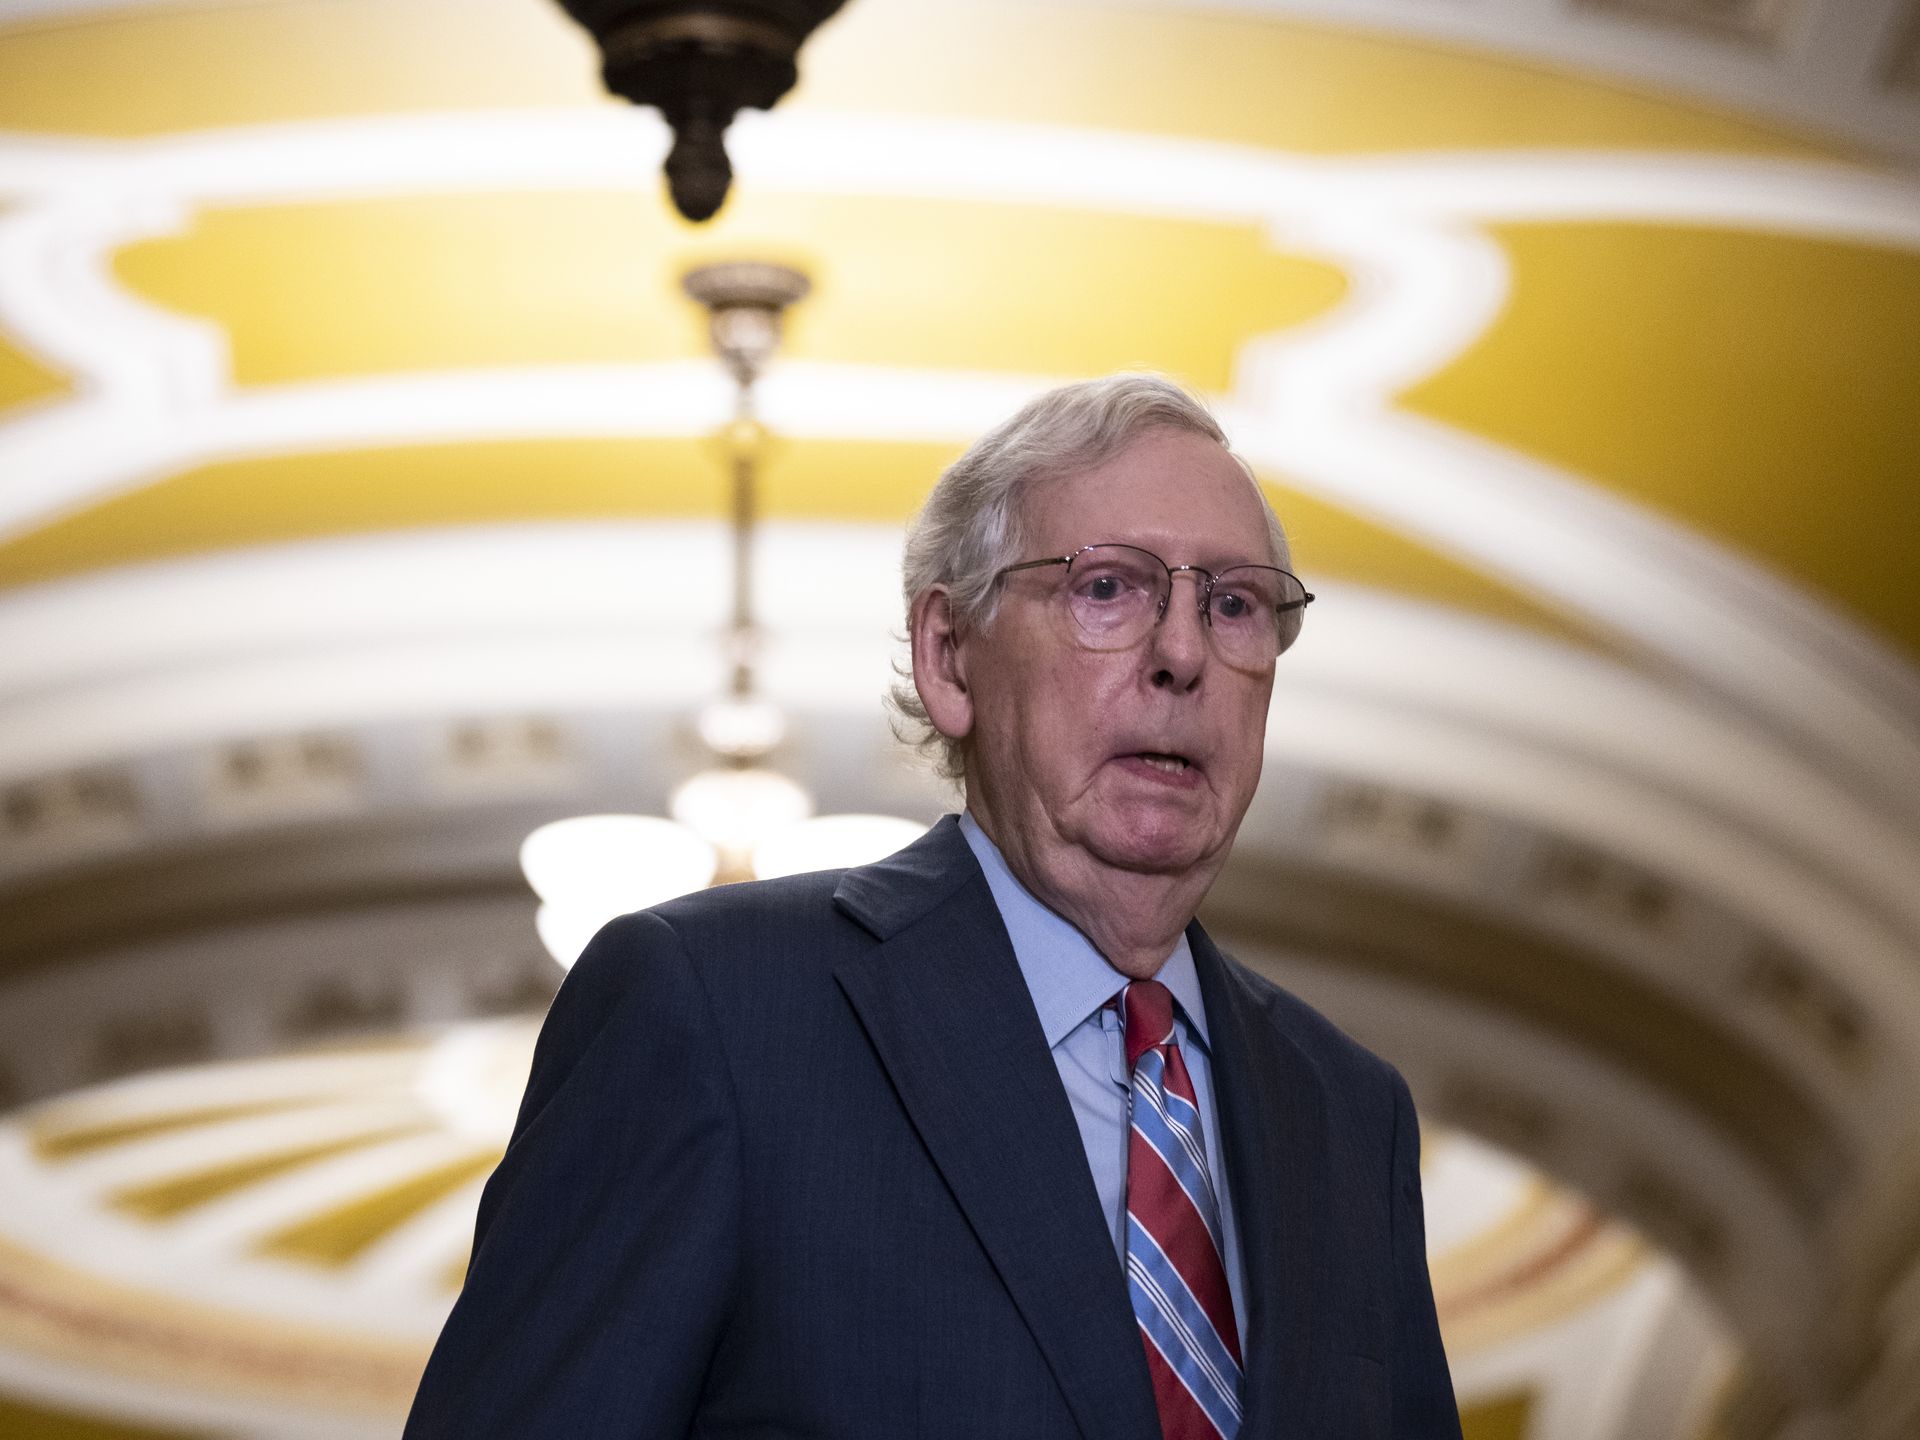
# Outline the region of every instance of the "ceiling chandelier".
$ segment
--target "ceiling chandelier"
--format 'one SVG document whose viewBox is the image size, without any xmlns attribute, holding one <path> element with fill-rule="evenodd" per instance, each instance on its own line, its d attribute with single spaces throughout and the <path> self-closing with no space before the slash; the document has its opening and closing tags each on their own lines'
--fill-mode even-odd
<svg viewBox="0 0 1920 1440">
<path fill-rule="evenodd" d="M 582 814 L 539 827 L 522 843 L 521 869 L 541 902 L 536 921 L 542 944 L 562 966 L 569 966 L 606 920 L 706 886 L 862 863 L 890 853 L 925 831 L 922 823 L 874 813 L 815 816 L 812 795 L 769 762 L 788 731 L 785 714 L 758 690 L 757 663 L 762 638 L 755 615 L 753 558 L 760 462 L 769 433 L 754 411 L 754 384 L 779 345 L 785 311 L 809 292 L 809 281 L 799 271 L 772 263 L 740 261 L 701 266 L 683 277 L 684 290 L 707 310 L 712 348 L 736 385 L 735 414 L 722 431 L 731 473 L 732 602 L 724 643 L 728 672 L 727 691 L 696 714 L 695 731 L 711 762 L 677 787 L 668 801 L 671 818 L 625 814 Z"/>
<path fill-rule="evenodd" d="M 797 81 L 797 53 L 810 33 L 842 6 L 845 0 L 559 0 L 564 9 L 592 35 L 603 56 L 603 77 L 609 90 L 638 104 L 657 106 L 675 136 L 664 166 L 672 201 L 685 218 L 700 223 L 716 213 L 731 186 L 732 172 L 723 141 L 727 129 L 741 108 L 770 109 Z"/>
</svg>

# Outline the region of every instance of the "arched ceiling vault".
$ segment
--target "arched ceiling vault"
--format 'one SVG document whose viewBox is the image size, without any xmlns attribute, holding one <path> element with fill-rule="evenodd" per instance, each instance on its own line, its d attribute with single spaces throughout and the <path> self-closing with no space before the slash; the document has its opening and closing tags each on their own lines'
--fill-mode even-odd
<svg viewBox="0 0 1920 1440">
<path fill-rule="evenodd" d="M 1617 659 L 1340 588 L 1290 660 L 1271 729 L 1268 781 L 1208 916 L 1232 945 L 1336 1011 L 1407 1066 L 1433 1116 L 1494 1137 L 1636 1222 L 1691 1266 L 1772 1373 L 1802 1396 L 1846 1391 L 1824 1350 L 1840 1334 L 1867 1348 L 1904 1263 L 1915 1180 L 1888 1129 L 1904 1124 L 1920 1030 L 1893 868 L 1876 881 L 1886 831 L 1870 809 L 1845 815 L 1817 769 L 1758 730 L 1736 740 L 1713 704 L 1686 706 Z M 16 1099 L 45 1095 L 144 1065 L 243 1055 L 360 1027 L 484 1016 L 539 994 L 541 973 L 511 857 L 515 839 L 544 817 L 587 807 L 660 811 L 670 782 L 695 762 L 685 717 L 721 677 L 709 643 L 722 599 L 699 584 L 725 542 L 710 522 L 531 527 L 402 545 L 337 541 L 226 558 L 219 574 L 178 566 L 70 582 L 56 597 L 71 617 L 33 687 L 12 702 L 15 754 L 41 736 L 42 783 L 25 787 L 0 926 Z M 774 524 L 765 539 L 769 591 L 798 597 L 769 641 L 768 683 L 799 723 L 783 762 L 832 807 L 934 813 L 938 792 L 888 760 L 894 744 L 869 699 L 885 676 L 892 530 Z M 154 616 L 166 647 L 85 622 L 93 606 Z M 205 603 L 240 586 L 254 598 L 244 614 Z M 837 581 L 801 583 L 830 549 Z"/>
<path fill-rule="evenodd" d="M 1733 6 L 1646 0 L 1109 5 L 857 0 L 808 46 L 802 90 L 735 129 L 736 197 L 710 230 L 681 226 L 656 195 L 661 127 L 601 97 L 586 41 L 537 0 L 21 0 L 0 23 L 0 1091 L 21 1102 L 164 1062 L 211 1060 L 524 1008 L 544 992 L 511 853 L 528 824 L 587 807 L 656 810 L 697 757 L 684 719 L 720 683 L 716 431 L 731 401 L 675 277 L 715 255 L 771 255 L 815 276 L 762 400 L 779 438 L 767 459 L 763 593 L 776 598 L 766 682 L 797 719 L 786 763 L 831 808 L 933 813 L 942 797 L 897 760 L 875 704 L 892 656 L 899 526 L 959 447 L 1046 383 L 1130 365 L 1167 369 L 1207 392 L 1289 523 L 1298 564 L 1322 598 L 1277 687 L 1265 785 L 1211 918 L 1258 963 L 1331 1008 L 1406 1067 L 1432 1116 L 1493 1139 L 1643 1228 L 1716 1300 L 1751 1358 L 1740 1434 L 1897 1436 L 1920 1409 L 1901 1373 L 1920 1323 L 1920 1121 L 1920 626 L 1907 553 L 1920 529 L 1920 202 L 1916 39 L 1893 0 Z M 1489 1370 L 1481 1434 L 1520 1433 Z"/>
</svg>

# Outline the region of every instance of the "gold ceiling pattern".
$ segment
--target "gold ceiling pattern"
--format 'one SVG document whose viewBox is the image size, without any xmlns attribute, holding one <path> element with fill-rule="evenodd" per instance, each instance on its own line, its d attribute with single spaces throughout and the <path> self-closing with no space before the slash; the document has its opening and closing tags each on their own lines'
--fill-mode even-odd
<svg viewBox="0 0 1920 1440">
<path fill-rule="evenodd" d="M 754 251 L 802 261 L 820 284 L 793 324 L 791 359 L 924 372 L 1070 376 L 1144 364 L 1230 394 L 1251 342 L 1324 325 L 1366 281 L 1244 223 L 963 198 L 866 196 L 747 185 L 713 228 L 696 233 L 667 215 L 648 178 L 631 191 L 461 192 L 216 206 L 189 213 L 179 234 L 130 243 L 108 258 L 128 298 L 218 325 L 238 388 L 529 366 L 698 361 L 705 344 L 673 278 L 711 255 Z M 1920 258 L 1911 252 L 1722 229 L 1586 222 L 1495 226 L 1512 278 L 1507 306 L 1486 336 L 1404 396 L 1410 410 L 1512 446 L 1762 559 L 1918 653 L 1920 616 L 1905 595 L 1896 537 L 1912 527 L 1920 423 L 1898 397 L 1920 389 Z M 817 37 L 792 113 L 933 115 L 1174 136 L 1309 156 L 1560 148 L 1790 158 L 1817 152 L 1765 126 L 1566 72 L 1373 36 L 1184 11 L 862 0 Z M 136 137 L 307 119 L 602 105 L 588 47 L 555 10 L 517 0 L 292 0 L 235 7 L 109 7 L 33 19 L 0 36 L 0 126 L 40 136 Z M 673 436 L 618 442 L 557 437 L 382 447 L 330 444 L 147 474 L 133 494 L 96 500 L 0 543 L 0 585 L 236 545 L 400 527 L 601 514 L 700 514 L 711 492 L 705 453 Z M 1589 633 L 1547 603 L 1313 491 L 1290 502 L 1302 568 L 1577 639 Z M 951 448 L 852 435 L 797 443 L 772 481 L 775 514 L 899 521 Z M 33 415 L 70 388 L 58 365 L 0 327 L 0 414 Z"/>
<path fill-rule="evenodd" d="M 1285 409 L 1263 384 L 1275 355 L 1356 321 L 1354 345 L 1296 349 L 1327 363 L 1416 357 L 1386 391 L 1328 389 L 1358 420 L 1292 452 L 1266 436 L 1262 472 L 1291 526 L 1302 571 L 1595 648 L 1621 643 L 1592 605 L 1591 630 L 1511 579 L 1500 544 L 1562 562 L 1519 509 L 1477 549 L 1418 511 L 1422 495 L 1487 497 L 1507 481 L 1610 499 L 1730 547 L 1920 655 L 1902 540 L 1919 528 L 1911 482 L 1920 456 L 1920 240 L 1899 248 L 1834 196 L 1874 174 L 1776 129 L 1604 79 L 1373 34 L 1138 5 L 858 0 L 808 47 L 805 85 L 758 133 L 852 140 L 840 178 L 743 137 L 743 185 L 713 228 L 690 231 L 660 203 L 644 121 L 601 96 L 593 53 L 548 0 L 181 0 L 51 11 L 0 30 L 0 210 L 0 316 L 0 456 L 30 453 L 45 472 L 0 469 L 0 503 L 84 481 L 0 534 L 0 590 L 155 562 L 306 540 L 601 517 L 714 517 L 723 470 L 701 423 L 671 413 L 712 364 L 677 274 L 715 255 L 758 253 L 805 264 L 819 284 L 795 318 L 781 366 L 833 421 L 783 438 L 768 461 L 765 509 L 776 519 L 898 526 L 957 447 L 968 391 L 1145 364 L 1215 392 L 1250 431 Z M 275 1086 L 273 1065 L 96 1092 L 32 1116 L 0 1152 L 17 1171 L 0 1244 L 0 1350 L 292 1410 L 396 1411 L 461 1268 L 476 1184 L 497 1154 L 528 1036 L 493 1031 L 471 1046 L 423 1040 L 344 1060 L 295 1106 L 234 1098 Z M 1462 1163 L 1487 1226 L 1434 1247 L 1450 1341 L 1470 1357 L 1625 1301 L 1665 1263 L 1575 1198 L 1535 1180 L 1492 1182 L 1482 1156 Z M 463 167 L 496 139 L 551 121 L 555 168 L 612 135 L 627 168 L 564 178 Z M 151 1415 L 96 1423 L 36 1392 L 0 1400 L 0 1429 L 123 1435 L 182 1430 Z M 1527 1434 L 1540 1396 L 1506 1376 L 1468 1416 L 1474 1440 Z M 1134 184 L 1075 190 L 1072 163 L 1004 184 L 1009 134 L 1032 154 L 1104 157 Z M 995 174 L 909 166 L 875 189 L 865 163 L 933 133 Z M 380 168 L 401 133 L 451 140 L 443 172 Z M 63 401 L 96 431 L 130 421 L 120 449 L 69 432 L 73 455 L 9 441 L 59 434 Z M 920 402 L 934 422 L 834 407 L 834 386 Z M 116 411 L 114 361 L 180 363 Z M 63 201 L 78 194 L 124 223 L 102 247 Z M 1312 470 L 1394 460 L 1371 494 Z M 587 424 L 560 389 L 592 381 L 612 401 Z M 63 190 L 40 179 L 52 154 L 100 169 Z M 533 377 L 559 380 L 505 419 L 487 409 Z M 1516 455 L 1558 467 L 1461 486 Z M 303 191 L 317 149 L 347 168 Z M 482 1091 L 501 1102 L 479 1117 L 457 1097 Z M 1395 211 L 1396 185 L 1433 203 Z M 1611 574 L 1603 546 L 1580 563 Z"/>
<path fill-rule="evenodd" d="M 1785 130 L 1624 85 L 1588 83 L 1552 68 L 1315 26 L 1184 10 L 997 0 L 934 7 L 910 0 L 860 0 L 809 42 L 802 85 L 788 101 L 897 114 L 957 114 L 1199 137 L 1319 154 L 1515 146 L 1631 147 L 1806 155 L 1822 152 Z M 233 6 L 185 4 L 26 21 L 0 47 L 0 128 L 76 135 L 124 136 L 335 115 L 602 103 L 591 45 L 556 12 L 511 0 L 282 0 Z M 288 83 L 289 56 L 298 56 L 298 83 Z"/>
<path fill-rule="evenodd" d="M 695 518 L 717 514 L 724 504 L 724 457 L 710 440 L 661 438 L 640 440 L 495 441 L 296 454 L 210 465 L 92 506 L 0 547 L 0 590 L 113 566 L 312 538 L 471 523 L 610 518 Z M 1296 553 L 1355 582 L 1416 593 L 1462 610 L 1522 625 L 1583 645 L 1600 643 L 1575 624 L 1520 592 L 1345 509 L 1271 482 L 1268 490 L 1287 523 Z M 762 486 L 762 511 L 771 518 L 904 522 L 959 447 L 893 442 L 778 441 L 769 453 Z"/>
<path fill-rule="evenodd" d="M 478 1182 L 498 1159 L 531 1055 L 537 1025 L 519 1019 L 249 1062 L 152 1073 L 74 1093 L 0 1122 L 0 1177 L 15 1202 L 0 1220 L 0 1343 L 124 1382 L 166 1381 L 234 1402 L 283 1404 L 291 1415 L 398 1415 L 463 1270 Z M 1560 1383 L 1537 1338 L 1561 1325 L 1575 1329 L 1652 1274 L 1653 1256 L 1639 1240 L 1521 1165 L 1462 1137 L 1434 1132 L 1425 1147 L 1428 1207 L 1444 1235 L 1433 1256 L 1437 1302 L 1455 1361 L 1518 1343 L 1500 1391 L 1466 1408 L 1470 1440 L 1521 1435 L 1535 1393 Z M 0 1399 L 25 1434 L 123 1436 L 158 1433 L 149 1414 L 122 1421 L 76 1416 L 27 1392 Z M 143 1271 L 117 1275 L 95 1257 L 125 1254 L 130 1236 L 146 1247 Z M 343 1323 L 356 1305 L 380 1325 Z"/>
<path fill-rule="evenodd" d="M 1920 521 L 1920 256 L 1803 238 L 1641 225 L 1503 226 L 1498 235 L 1517 272 L 1512 300 L 1490 333 L 1459 362 L 1402 397 L 1407 407 L 1603 479 L 1618 491 L 1822 588 L 1920 657 L 1920 605 L 1914 604 L 1912 547 Z"/>
<path fill-rule="evenodd" d="M 137 296 L 216 322 L 230 339 L 234 383 L 245 386 L 368 373 L 472 366 L 661 361 L 702 354 L 705 319 L 679 292 L 677 266 L 708 251 L 787 255 L 811 273 L 816 291 L 795 313 L 781 354 L 791 360 L 1088 375 L 1151 362 L 1212 391 L 1228 388 L 1235 353 L 1255 336 L 1312 320 L 1341 299 L 1346 281 L 1330 265 L 1274 252 L 1253 227 L 954 201 L 787 195 L 742 190 L 717 238 L 685 240 L 653 193 L 462 195 L 203 212 L 189 235 L 132 246 L 117 256 L 116 274 Z"/>
<path fill-rule="evenodd" d="M 8 410 L 66 394 L 69 388 L 63 377 L 24 348 L 0 337 L 0 414 L 5 414 Z"/>
</svg>

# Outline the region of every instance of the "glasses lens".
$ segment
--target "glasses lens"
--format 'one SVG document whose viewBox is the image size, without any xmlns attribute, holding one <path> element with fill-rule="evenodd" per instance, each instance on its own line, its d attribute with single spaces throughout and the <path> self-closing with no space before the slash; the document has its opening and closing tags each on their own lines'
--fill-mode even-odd
<svg viewBox="0 0 1920 1440">
<path fill-rule="evenodd" d="M 1305 588 L 1290 573 L 1268 566 L 1239 566 L 1223 572 L 1214 583 L 1209 601 L 1209 619 L 1215 643 L 1223 657 L 1239 665 L 1262 665 L 1287 650 L 1299 633 L 1306 603 Z"/>
<path fill-rule="evenodd" d="M 1162 563 L 1150 554 L 1126 545 L 1097 545 L 1078 553 L 1068 568 L 1067 599 L 1072 614 L 1087 643 L 1097 648 L 1123 648 L 1137 642 L 1152 625 L 1160 610 L 1168 573 Z"/>
</svg>

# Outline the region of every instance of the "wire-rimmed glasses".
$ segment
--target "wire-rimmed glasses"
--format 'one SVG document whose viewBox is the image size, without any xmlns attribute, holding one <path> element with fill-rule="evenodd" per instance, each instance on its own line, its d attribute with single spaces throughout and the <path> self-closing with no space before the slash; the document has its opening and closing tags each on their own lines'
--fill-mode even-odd
<svg viewBox="0 0 1920 1440">
<path fill-rule="evenodd" d="M 1068 555 L 1031 560 L 1003 568 L 995 577 L 1046 566 L 1065 566 L 1067 579 L 1061 591 L 1083 643 L 1096 650 L 1125 650 L 1143 639 L 1165 614 L 1175 574 L 1190 573 L 1197 579 L 1199 609 L 1220 659 L 1241 668 L 1263 667 L 1285 651 L 1299 635 L 1306 606 L 1315 598 L 1292 573 L 1274 566 L 1251 564 L 1231 567 L 1217 574 L 1195 565 L 1170 566 L 1155 553 L 1128 544 L 1102 543 L 1082 547 Z"/>
</svg>

